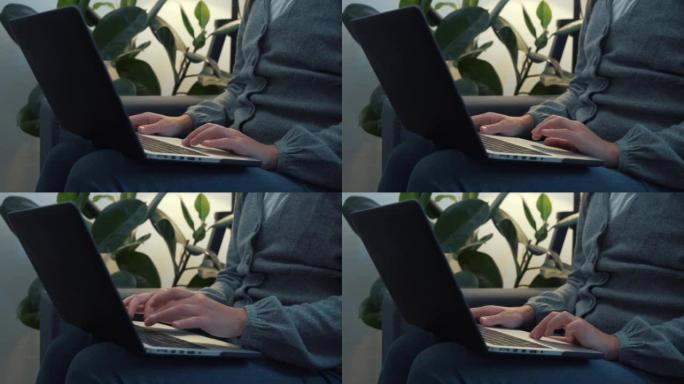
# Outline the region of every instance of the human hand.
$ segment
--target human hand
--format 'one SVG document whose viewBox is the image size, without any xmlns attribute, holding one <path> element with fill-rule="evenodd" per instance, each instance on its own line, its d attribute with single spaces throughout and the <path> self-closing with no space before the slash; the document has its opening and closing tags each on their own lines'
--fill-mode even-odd
<svg viewBox="0 0 684 384">
<path fill-rule="evenodd" d="M 603 160 L 608 167 L 617 167 L 619 159 L 619 148 L 617 144 L 602 139 L 584 124 L 559 116 L 550 116 L 532 130 L 532 136 L 533 140 L 539 140 L 545 138 L 544 143 L 547 145 L 557 147 L 592 156 Z"/>
<path fill-rule="evenodd" d="M 501 326 L 507 328 L 519 328 L 524 325 L 533 321 L 535 314 L 533 307 L 526 305 L 518 307 L 508 307 L 488 305 L 481 307 L 471 308 L 471 312 L 474 318 L 478 320 L 481 325 L 488 326 Z"/>
<path fill-rule="evenodd" d="M 276 145 L 267 145 L 259 142 L 251 138 L 238 130 L 215 124 L 206 124 L 191 132 L 183 141 L 183 145 L 190 146 L 202 145 L 208 147 L 220 149 L 233 152 L 239 155 L 252 157 L 261 160 L 262 164 L 262 168 L 269 170 L 275 169 L 277 165 L 278 151 Z"/>
<path fill-rule="evenodd" d="M 615 335 L 607 334 L 603 332 L 585 320 L 575 316 L 568 312 L 551 312 L 531 331 L 530 336 L 535 339 L 546 337 L 565 342 L 575 344 L 602 352 L 607 360 L 616 360 L 618 357 L 620 344 L 618 339 Z M 565 336 L 554 336 L 554 331 L 563 329 L 565 332 Z"/>
<path fill-rule="evenodd" d="M 168 323 L 179 329 L 199 328 L 212 335 L 218 337 L 227 338 L 238 337 L 243 334 L 247 324 L 247 313 L 245 309 L 231 307 L 220 303 L 203 294 L 190 292 L 191 296 L 178 300 L 173 300 L 160 307 L 156 307 L 150 314 L 145 316 L 145 324 L 149 326 L 159 322 Z"/>
<path fill-rule="evenodd" d="M 490 112 L 473 116 L 471 118 L 475 126 L 480 128 L 480 133 L 492 135 L 498 134 L 506 136 L 520 136 L 530 131 L 534 125 L 534 120 L 531 115 L 525 115 L 518 117 L 513 117 L 501 114 Z"/>
<path fill-rule="evenodd" d="M 157 135 L 170 137 L 175 136 L 182 136 L 191 130 L 192 126 L 192 120 L 189 115 L 184 115 L 173 117 L 163 115 L 149 112 L 146 112 L 141 114 L 135 115 L 129 117 L 131 123 L 139 133 L 149 135 Z"/>
<path fill-rule="evenodd" d="M 173 300 L 177 300 L 189 297 L 193 292 L 183 288 L 168 288 L 127 296 L 123 301 L 124 304 L 130 317 L 133 318 L 136 313 L 140 313 L 146 315 L 151 313 L 154 308 L 159 308 Z"/>
</svg>

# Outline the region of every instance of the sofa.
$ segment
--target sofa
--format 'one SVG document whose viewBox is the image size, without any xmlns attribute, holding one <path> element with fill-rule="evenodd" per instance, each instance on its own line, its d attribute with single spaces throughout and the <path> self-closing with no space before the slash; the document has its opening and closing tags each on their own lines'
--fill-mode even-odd
<svg viewBox="0 0 684 384">
<path fill-rule="evenodd" d="M 463 98 L 467 110 L 470 116 L 487 112 L 495 112 L 508 115 L 522 115 L 528 112 L 529 108 L 542 102 L 549 99 L 547 96 L 468 96 Z M 401 123 L 388 100 L 384 100 L 381 124 L 382 130 L 382 166 L 384 168 L 391 152 L 398 145 L 409 136 L 415 134 L 403 129 Z"/>
<path fill-rule="evenodd" d="M 522 305 L 531 297 L 537 295 L 544 291 L 541 289 L 525 288 L 511 288 L 507 289 L 495 288 L 480 288 L 478 289 L 463 289 L 465 299 L 469 307 L 475 307 L 487 305 L 512 306 L 518 306 Z M 394 341 L 402 335 L 418 328 L 404 321 L 390 296 L 386 294 L 383 299 L 382 308 L 382 322 L 383 326 L 382 335 L 382 356 L 384 361 L 390 348 Z"/>
</svg>

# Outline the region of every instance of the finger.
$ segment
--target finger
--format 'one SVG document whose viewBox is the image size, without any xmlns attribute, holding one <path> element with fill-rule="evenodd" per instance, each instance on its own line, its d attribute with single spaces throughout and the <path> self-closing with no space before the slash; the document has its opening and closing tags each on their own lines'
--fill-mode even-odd
<svg viewBox="0 0 684 384">
<path fill-rule="evenodd" d="M 238 146 L 236 141 L 232 139 L 226 138 L 222 138 L 218 139 L 215 139 L 203 141 L 200 144 L 207 147 L 220 149 L 227 151 L 238 152 Z"/>
<path fill-rule="evenodd" d="M 221 132 L 226 133 L 229 129 L 220 125 L 209 123 L 207 124 L 203 125 L 198 128 L 190 133 L 183 141 L 183 145 L 197 145 L 191 143 L 198 141 L 198 137 L 202 137 L 208 134 L 207 132 Z"/>
<path fill-rule="evenodd" d="M 217 139 L 225 137 L 225 132 L 226 128 L 219 126 L 213 126 L 208 128 L 188 139 L 188 145 L 192 146 L 197 145 L 207 140 Z"/>
<path fill-rule="evenodd" d="M 142 125 L 151 124 L 163 118 L 163 115 L 147 112 L 143 113 L 130 116 L 129 119 L 132 125 L 136 128 Z"/>
<path fill-rule="evenodd" d="M 150 135 L 161 133 L 167 130 L 169 126 L 169 122 L 165 120 L 160 120 L 154 123 L 142 125 L 138 126 L 137 131 L 143 134 Z"/>
<path fill-rule="evenodd" d="M 506 118 L 507 116 L 491 112 L 486 113 L 472 116 L 471 119 L 473 123 L 476 127 L 480 127 L 484 125 L 489 125 L 494 124 Z"/>
<path fill-rule="evenodd" d="M 547 139 L 559 139 L 564 140 L 568 142 L 573 145 L 575 145 L 577 138 L 576 133 L 570 130 L 562 128 L 554 129 L 548 128 L 550 129 L 545 129 L 540 131 L 539 133 L 541 137 L 545 137 Z"/>
<path fill-rule="evenodd" d="M 574 337 L 562 336 L 549 336 L 548 338 L 559 341 L 567 343 L 574 343 Z"/>
<path fill-rule="evenodd" d="M 143 295 L 136 295 L 128 302 L 127 307 L 128 313 L 131 318 L 132 318 L 136 315 L 135 314 L 139 312 L 140 307 L 145 303 L 149 296 Z"/>
<path fill-rule="evenodd" d="M 202 312 L 202 307 L 195 304 L 185 303 L 183 304 L 176 304 L 155 313 L 150 316 L 145 318 L 145 324 L 149 326 L 159 322 L 166 323 L 171 323 L 180 319 L 200 315 Z"/>
<path fill-rule="evenodd" d="M 556 330 L 564 329 L 565 326 L 570 323 L 576 319 L 576 317 L 568 312 L 563 312 L 556 316 L 548 322 L 544 331 L 544 336 L 548 337 L 553 335 Z"/>
<path fill-rule="evenodd" d="M 146 318 L 154 312 L 156 307 L 160 307 L 169 302 L 169 301 L 183 299 L 195 294 L 192 292 L 176 288 L 171 288 L 158 291 L 149 298 L 145 305 L 144 314 Z"/>
<path fill-rule="evenodd" d="M 538 138 L 534 135 L 538 135 L 540 130 L 551 127 L 552 128 L 553 127 L 560 122 L 563 118 L 559 116 L 555 115 L 551 115 L 545 119 L 540 123 L 531 131 L 533 140 L 538 140 Z"/>
<path fill-rule="evenodd" d="M 541 123 L 534 129 L 532 133 L 532 137 L 534 140 L 538 140 L 542 137 L 545 136 L 544 132 L 551 129 L 563 129 L 571 131 L 576 131 L 578 127 L 576 123 L 569 119 L 557 116 L 555 116 L 545 120 Z"/>
<path fill-rule="evenodd" d="M 564 149 L 569 151 L 578 152 L 580 152 L 579 151 L 576 146 L 571 143 L 567 140 L 558 138 L 547 138 L 544 140 L 544 144 L 548 146 Z"/>
<path fill-rule="evenodd" d="M 505 313 L 501 313 L 489 316 L 484 316 L 479 319 L 480 324 L 487 326 L 491 326 L 502 325 L 505 323 L 508 318 L 509 314 Z"/>
<path fill-rule="evenodd" d="M 543 334 L 543 330 L 545 330 L 546 324 L 559 314 L 559 312 L 551 312 L 538 323 L 536 327 L 534 327 L 532 331 L 530 333 L 530 337 L 534 338 L 535 339 L 540 339 Z"/>
<path fill-rule="evenodd" d="M 198 316 L 193 316 L 188 318 L 180 319 L 176 320 L 171 323 L 175 328 L 182 329 L 186 329 L 203 328 L 205 323 L 205 318 Z"/>
<path fill-rule="evenodd" d="M 489 305 L 485 306 L 472 308 L 470 309 L 471 313 L 474 318 L 479 318 L 483 316 L 489 316 L 497 314 L 501 312 L 505 309 L 504 307 Z"/>
</svg>

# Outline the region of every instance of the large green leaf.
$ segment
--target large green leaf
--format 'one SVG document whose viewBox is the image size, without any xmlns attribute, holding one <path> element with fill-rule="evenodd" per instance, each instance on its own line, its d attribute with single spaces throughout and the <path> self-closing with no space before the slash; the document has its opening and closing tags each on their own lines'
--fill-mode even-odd
<svg viewBox="0 0 684 384">
<path fill-rule="evenodd" d="M 234 20 L 220 27 L 210 34 L 209 36 L 217 36 L 226 35 L 237 32 L 239 29 L 242 22 L 242 20 L 237 19 L 239 20 Z"/>
<path fill-rule="evenodd" d="M 124 78 L 120 78 L 113 81 L 112 83 L 116 91 L 119 96 L 133 96 L 137 95 L 137 88 L 134 82 L 128 79 Z"/>
<path fill-rule="evenodd" d="M 118 60 L 115 65 L 117 71 L 120 77 L 132 81 L 136 87 L 138 95 L 151 96 L 156 96 L 161 95 L 161 87 L 158 79 L 153 69 L 147 62 L 130 57 L 125 57 L 125 58 Z"/>
<path fill-rule="evenodd" d="M 481 288 L 503 288 L 503 281 L 498 267 L 490 255 L 481 252 L 473 251 L 466 251 L 458 254 L 458 262 L 462 269 L 463 270 L 471 272 L 477 276 L 478 280 L 478 286 Z"/>
<path fill-rule="evenodd" d="M 530 33 L 536 38 L 537 38 L 537 31 L 527 10 L 523 4 L 521 4 L 523 12 L 524 18 L 525 23 Z"/>
<path fill-rule="evenodd" d="M 147 28 L 147 14 L 143 9 L 136 7 L 125 7 L 111 12 L 104 16 L 93 31 L 93 37 L 104 60 L 112 60 L 116 58 L 125 51 L 134 37 Z"/>
<path fill-rule="evenodd" d="M 367 325 L 376 329 L 382 329 L 382 305 L 383 299 L 386 289 L 382 280 L 378 278 L 372 285 L 369 292 L 369 296 L 363 300 L 359 308 L 359 318 Z"/>
<path fill-rule="evenodd" d="M 499 233 L 504 236 L 512 252 L 513 256 L 517 258 L 518 244 L 528 244 L 528 239 L 524 232 L 515 220 L 506 212 L 499 208 L 492 215 L 492 220 Z"/>
<path fill-rule="evenodd" d="M 533 216 L 531 211 L 524 198 L 522 198 L 524 213 L 527 220 L 530 225 L 535 231 L 537 230 L 537 226 L 536 221 Z"/>
<path fill-rule="evenodd" d="M 196 210 L 201 221 L 204 222 L 208 216 L 210 211 L 210 204 L 208 198 L 203 193 L 197 194 L 194 204 L 195 210 Z"/>
<path fill-rule="evenodd" d="M 143 253 L 130 250 L 125 250 L 115 254 L 116 262 L 119 268 L 132 274 L 143 278 L 143 284 L 136 284 L 141 288 L 161 288 L 161 281 L 157 269 L 149 256 Z"/>
<path fill-rule="evenodd" d="M 479 281 L 477 276 L 473 273 L 469 271 L 462 270 L 454 274 L 454 278 L 459 286 L 462 288 L 479 288 Z"/>
<path fill-rule="evenodd" d="M 556 228 L 565 228 L 574 227 L 576 226 L 579 219 L 579 213 L 575 213 L 571 215 L 570 215 L 559 221 L 553 226 Z"/>
<path fill-rule="evenodd" d="M 194 221 L 191 216 L 189 211 L 182 198 L 180 198 L 180 200 L 182 211 L 183 216 L 186 222 L 190 228 L 194 231 L 195 229 L 195 225 Z"/>
<path fill-rule="evenodd" d="M 475 58 L 466 58 L 458 61 L 458 68 L 462 76 L 475 82 L 478 87 L 480 95 L 503 95 L 503 87 L 500 79 L 495 69 L 489 62 Z"/>
<path fill-rule="evenodd" d="M 351 26 L 351 21 L 355 19 L 370 16 L 375 15 L 379 13 L 379 11 L 372 7 L 364 4 L 352 3 L 345 8 L 342 15 L 342 19 L 343 23 L 352 36 L 354 36 L 353 28 Z"/>
<path fill-rule="evenodd" d="M 112 283 L 118 288 L 137 288 L 137 281 L 136 277 L 132 274 L 126 271 L 118 271 L 111 275 Z"/>
<path fill-rule="evenodd" d="M 184 52 L 188 49 L 187 48 L 182 39 L 173 27 L 163 19 L 158 16 L 149 23 L 150 27 L 154 35 L 165 49 L 173 67 L 175 67 L 176 63 L 177 51 Z"/>
<path fill-rule="evenodd" d="M 197 81 L 191 87 L 188 91 L 188 95 L 217 95 L 222 93 L 225 91 L 225 87 L 220 86 L 216 85 L 203 85 L 201 82 Z"/>
<path fill-rule="evenodd" d="M 147 207 L 145 203 L 139 200 L 133 199 L 129 199 L 116 202 L 103 209 L 95 220 L 92 227 L 92 236 L 100 252 L 107 253 L 113 252 L 124 244 L 131 234 L 131 232 L 145 221 L 147 217 Z"/>
<path fill-rule="evenodd" d="M 370 198 L 359 196 L 351 196 L 344 201 L 342 208 L 342 212 L 343 216 L 354 231 L 356 232 L 356 230 L 352 220 L 350 216 L 353 212 L 379 207 L 380 205 L 376 202 Z"/>
<path fill-rule="evenodd" d="M 467 78 L 462 78 L 455 81 L 454 83 L 460 95 L 465 96 L 476 96 L 480 95 L 480 90 L 477 82 Z"/>
<path fill-rule="evenodd" d="M 178 5 L 180 6 L 181 16 L 184 26 L 185 27 L 187 32 L 193 37 L 194 40 L 195 36 L 195 31 L 189 18 L 187 14 L 182 5 Z"/>
<path fill-rule="evenodd" d="M 551 8 L 545 0 L 542 0 L 539 4 L 536 12 L 541 24 L 544 29 L 547 29 L 552 19 L 552 12 Z"/>
<path fill-rule="evenodd" d="M 194 11 L 195 16 L 201 28 L 205 29 L 209 22 L 210 18 L 210 11 L 208 7 L 204 1 L 200 0 L 197 4 Z"/>
<path fill-rule="evenodd" d="M 558 29 L 554 34 L 554 35 L 561 36 L 569 35 L 577 33 L 580 31 L 583 24 L 584 20 L 580 19 L 572 22 Z"/>
<path fill-rule="evenodd" d="M 149 213 L 149 219 L 155 229 L 163 238 L 169 250 L 171 258 L 174 259 L 176 251 L 176 244 L 184 244 L 187 240 L 180 229 L 171 218 L 159 209 L 156 209 Z"/>
<path fill-rule="evenodd" d="M 16 122 L 17 126 L 23 131 L 28 134 L 35 137 L 39 137 L 40 131 L 39 120 L 39 116 L 32 113 L 28 104 L 20 109 L 17 115 Z"/>
<path fill-rule="evenodd" d="M 400 0 L 399 7 L 401 8 L 411 6 L 416 6 L 420 8 L 425 14 L 429 11 L 432 4 L 432 0 Z"/>
<path fill-rule="evenodd" d="M 545 278 L 540 274 L 533 279 L 534 280 L 530 283 L 530 287 L 535 288 L 551 288 L 558 287 L 564 284 L 566 280 L 559 278 L 555 277 L 549 278 Z"/>
<path fill-rule="evenodd" d="M 444 249 L 450 252 L 456 252 L 464 245 L 476 229 L 485 223 L 489 217 L 489 207 L 487 203 L 478 199 L 463 200 L 448 207 L 437 220 L 434 229 L 437 237 Z"/>
<path fill-rule="evenodd" d="M 23 17 L 33 15 L 37 13 L 34 9 L 26 5 L 10 3 L 5 6 L 0 13 L 0 22 L 12 39 L 16 41 L 12 32 L 9 22 L 14 19 Z"/>
<path fill-rule="evenodd" d="M 543 220 L 546 222 L 550 216 L 552 209 L 552 205 L 551 201 L 546 193 L 541 193 L 537 200 L 536 206 Z"/>
<path fill-rule="evenodd" d="M 61 8 L 70 6 L 74 6 L 77 7 L 83 11 L 87 10 L 89 6 L 90 0 L 58 0 L 57 8 Z"/>
<path fill-rule="evenodd" d="M 8 219 L 8 214 L 12 212 L 37 208 L 39 206 L 31 200 L 21 196 L 10 196 L 5 198 L 0 206 L 0 214 L 6 223 Z"/>
<path fill-rule="evenodd" d="M 440 47 L 448 58 L 457 59 L 464 53 L 475 38 L 489 27 L 489 14 L 485 9 L 478 7 L 467 7 L 451 13 L 446 17 L 442 21 L 435 31 L 435 37 Z"/>
<path fill-rule="evenodd" d="M 517 66 L 518 60 L 518 52 L 528 52 L 529 48 L 525 41 L 514 26 L 504 18 L 499 17 L 492 23 L 492 27 L 496 35 L 505 46 L 509 53 L 513 62 L 514 66 Z"/>
</svg>

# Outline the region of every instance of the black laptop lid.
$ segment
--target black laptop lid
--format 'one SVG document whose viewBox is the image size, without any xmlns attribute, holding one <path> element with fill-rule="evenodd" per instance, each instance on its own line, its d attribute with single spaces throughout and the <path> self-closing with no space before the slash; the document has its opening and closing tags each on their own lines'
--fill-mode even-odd
<svg viewBox="0 0 684 384">
<path fill-rule="evenodd" d="M 17 42 L 23 52 L 53 111 L 63 128 L 91 140 L 97 147 L 112 148 L 131 157 L 142 158 L 144 154 L 112 83 L 111 79 L 79 10 L 73 6 L 16 19 L 10 22 L 10 27 Z"/>
<path fill-rule="evenodd" d="M 443 253 L 421 206 L 416 201 L 407 201 L 353 213 L 351 218 L 357 231 L 398 309 L 406 321 L 434 333 L 438 338 L 454 341 L 475 350 L 485 350 L 484 343 Z"/>
<path fill-rule="evenodd" d="M 106 268 L 77 207 L 70 203 L 66 203 L 10 213 L 8 219 L 10 227 L 19 239 L 58 313 L 65 321 L 89 332 L 103 340 L 113 342 L 133 352 L 142 352 L 142 345 L 139 340 Z"/>
<path fill-rule="evenodd" d="M 406 7 L 396 10 L 354 20 L 352 26 L 354 34 L 364 51 L 388 98 L 404 127 L 434 141 L 438 147 L 455 148 L 474 156 L 484 157 L 486 153 L 472 123 L 426 20 L 418 7 Z"/>
</svg>

